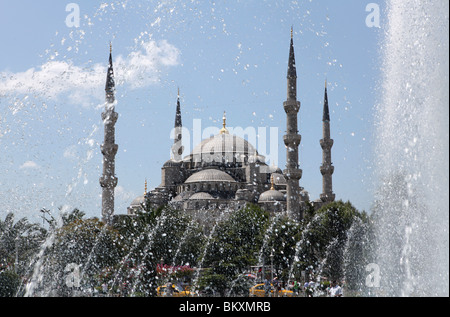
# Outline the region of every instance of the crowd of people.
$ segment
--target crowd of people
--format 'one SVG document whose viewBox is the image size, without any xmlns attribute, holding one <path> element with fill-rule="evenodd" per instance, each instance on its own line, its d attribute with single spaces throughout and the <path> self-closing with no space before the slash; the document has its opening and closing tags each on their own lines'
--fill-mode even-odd
<svg viewBox="0 0 450 317">
<path fill-rule="evenodd" d="M 343 297 L 343 291 L 342 287 L 338 284 L 336 280 L 332 281 L 329 286 L 324 289 L 317 283 L 312 280 L 310 282 L 306 282 L 302 285 L 298 281 L 294 281 L 292 285 L 288 288 L 292 289 L 294 296 L 298 296 L 313 297 L 317 295 L 323 296 L 334 297 Z M 286 289 L 278 279 L 276 276 L 271 282 L 267 278 L 264 282 L 264 288 L 266 296 L 269 294 L 273 294 L 273 296 L 278 297 L 282 289 Z"/>
<path fill-rule="evenodd" d="M 263 286 L 264 292 L 259 295 L 253 294 L 253 296 L 278 297 L 334 297 L 343 297 L 343 288 L 334 280 L 330 283 L 319 283 L 312 280 L 303 284 L 297 281 L 287 285 L 276 277 L 271 280 L 269 279 L 264 279 Z M 158 296 L 173 297 L 177 292 L 179 296 L 195 296 L 194 294 L 176 285 L 171 281 L 170 281 L 158 289 Z"/>
<path fill-rule="evenodd" d="M 343 292 L 342 287 L 338 284 L 336 280 L 335 280 L 330 283 L 330 285 L 325 288 L 317 283 L 313 281 L 307 282 L 303 285 L 303 290 L 298 283 L 294 282 L 294 294 L 296 289 L 302 289 L 306 297 L 312 297 L 317 295 L 318 293 L 320 296 L 337 297 L 341 297 L 343 296 Z M 295 285 L 296 283 L 299 285 L 297 286 Z"/>
</svg>

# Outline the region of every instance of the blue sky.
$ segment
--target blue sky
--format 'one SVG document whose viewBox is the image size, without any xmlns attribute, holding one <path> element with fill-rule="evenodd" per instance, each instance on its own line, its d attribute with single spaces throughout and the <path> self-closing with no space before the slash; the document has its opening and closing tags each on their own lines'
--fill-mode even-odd
<svg viewBox="0 0 450 317">
<path fill-rule="evenodd" d="M 100 216 L 101 194 L 98 179 L 101 173 L 103 128 L 101 120 L 109 45 L 112 41 L 116 77 L 119 120 L 116 125 L 116 141 L 120 147 L 116 159 L 116 172 L 119 182 L 116 192 L 116 213 L 126 213 L 126 207 L 135 197 L 143 194 L 145 178 L 152 189 L 160 184 L 162 164 L 170 158 L 170 133 L 174 123 L 177 89 L 180 87 L 183 123 L 191 132 L 194 120 L 201 120 L 202 128 L 221 125 L 223 111 L 227 112 L 227 126 L 247 128 L 278 128 L 278 166 L 285 166 L 285 150 L 282 138 L 285 131 L 286 117 L 282 105 L 286 97 L 286 76 L 291 25 L 293 26 L 298 78 L 298 98 L 302 104 L 299 116 L 299 130 L 301 135 L 300 164 L 303 174 L 300 184 L 308 190 L 312 199 L 317 199 L 322 189 L 321 164 L 322 110 L 325 78 L 328 82 L 333 147 L 332 156 L 335 169 L 333 184 L 337 199 L 350 200 L 358 209 L 369 211 L 374 198 L 373 149 L 374 142 L 373 111 L 378 98 L 384 2 L 376 2 L 381 8 L 380 28 L 366 27 L 366 6 L 370 1 L 353 0 L 341 1 L 324 0 L 296 1 L 73 1 L 80 8 L 80 28 L 69 27 L 66 23 L 68 1 L 2 1 L 0 5 L 0 204 L 0 217 L 11 211 L 34 220 L 42 207 L 56 212 L 58 207 L 79 208 L 91 216 Z"/>
</svg>

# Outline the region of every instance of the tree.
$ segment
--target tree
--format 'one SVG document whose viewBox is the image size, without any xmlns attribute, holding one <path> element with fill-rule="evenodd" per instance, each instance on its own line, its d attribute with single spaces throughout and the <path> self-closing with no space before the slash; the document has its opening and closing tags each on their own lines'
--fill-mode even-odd
<svg viewBox="0 0 450 317">
<path fill-rule="evenodd" d="M 197 265 L 204 239 L 203 233 L 197 222 L 193 221 L 188 215 L 164 205 L 158 209 L 147 208 L 140 212 L 134 217 L 127 217 L 116 227 L 127 246 L 128 252 L 119 266 L 111 269 L 118 272 L 113 283 L 117 288 L 117 284 L 125 281 L 134 285 L 134 292 L 147 296 L 155 296 L 157 287 L 165 282 L 158 279 L 157 266 L 166 265 L 173 267 L 188 265 L 192 267 Z M 139 270 L 140 274 L 136 276 L 130 273 Z"/>
<path fill-rule="evenodd" d="M 29 223 L 28 218 L 22 218 L 15 222 L 15 218 L 13 212 L 6 215 L 4 222 L 0 218 L 0 270 L 8 268 L 23 276 L 25 272 L 27 262 L 38 250 L 45 238 L 46 231 L 38 225 Z"/>
<path fill-rule="evenodd" d="M 364 221 L 360 218 L 356 216 L 351 227 L 348 231 L 346 244 L 344 250 L 343 261 L 343 269 L 347 288 L 360 294 L 367 291 L 366 290 L 365 280 L 368 274 L 365 268 L 373 261 L 374 244 L 373 231 L 370 221 Z"/>
<path fill-rule="evenodd" d="M 92 290 L 96 285 L 95 277 L 103 268 L 114 265 L 123 257 L 123 253 L 125 249 L 117 232 L 113 229 L 105 225 L 96 218 L 84 220 L 74 217 L 75 220 L 55 230 L 51 233 L 41 256 L 37 258 L 35 263 L 32 263 L 32 267 L 36 266 L 39 270 L 35 270 L 30 280 L 36 286 L 33 290 L 33 294 L 57 296 L 71 296 L 75 291 Z M 76 279 L 75 283 L 71 282 L 72 277 Z"/>
<path fill-rule="evenodd" d="M 20 283 L 20 276 L 12 271 L 0 271 L 0 297 L 11 297 L 15 296 L 19 287 Z"/>
<path fill-rule="evenodd" d="M 294 261 L 297 250 L 296 246 L 300 238 L 301 228 L 300 224 L 290 219 L 286 216 L 277 217 L 272 220 L 274 222 L 268 231 L 267 236 L 267 245 L 265 246 L 263 255 L 265 259 L 270 259 L 273 263 L 275 273 L 279 280 L 286 282 L 291 278 L 290 273 L 292 273 L 292 265 L 295 265 Z"/>
<path fill-rule="evenodd" d="M 264 236 L 264 232 L 267 227 L 269 218 L 269 214 L 256 205 L 249 205 L 244 208 L 235 211 L 225 220 L 217 225 L 206 250 L 203 265 L 211 268 L 207 280 L 214 284 L 208 285 L 220 292 L 227 288 L 231 287 L 232 281 L 236 279 L 238 275 L 251 266 L 257 264 L 258 260 L 258 256 L 261 249 Z"/>
<path fill-rule="evenodd" d="M 311 269 L 326 276 L 330 279 L 334 279 L 339 280 L 343 278 L 343 255 L 347 240 L 347 234 L 356 218 L 360 218 L 363 221 L 367 222 L 368 218 L 365 212 L 361 213 L 349 202 L 338 201 L 326 205 L 319 209 L 314 215 L 310 222 L 306 224 L 302 232 L 299 244 L 300 251 L 299 256 L 301 262 L 305 269 Z"/>
</svg>

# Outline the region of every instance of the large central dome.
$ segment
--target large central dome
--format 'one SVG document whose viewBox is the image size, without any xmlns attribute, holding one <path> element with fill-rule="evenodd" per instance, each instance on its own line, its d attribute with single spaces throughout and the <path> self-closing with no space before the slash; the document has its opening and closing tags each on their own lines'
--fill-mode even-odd
<svg viewBox="0 0 450 317">
<path fill-rule="evenodd" d="M 250 157 L 258 156 L 256 148 L 243 138 L 225 133 L 221 133 L 203 141 L 195 147 L 191 154 L 193 158 L 194 162 L 210 162 L 225 163 L 238 162 L 243 163 L 248 161 Z"/>
</svg>

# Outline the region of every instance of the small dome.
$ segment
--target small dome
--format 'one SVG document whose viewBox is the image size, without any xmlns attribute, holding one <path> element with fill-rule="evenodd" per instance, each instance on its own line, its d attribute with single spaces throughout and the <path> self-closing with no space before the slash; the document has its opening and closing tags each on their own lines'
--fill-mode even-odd
<svg viewBox="0 0 450 317">
<path fill-rule="evenodd" d="M 279 191 L 271 189 L 261 194 L 259 198 L 258 202 L 267 202 L 282 201 L 286 201 L 286 198 L 284 194 Z"/>
<path fill-rule="evenodd" d="M 216 169 L 207 169 L 196 173 L 190 176 L 185 182 L 186 183 L 210 182 L 223 182 L 234 183 L 236 182 L 231 176 L 224 172 Z"/>
<path fill-rule="evenodd" d="M 307 192 L 304 188 L 303 190 L 301 190 L 300 194 L 303 198 L 305 201 L 309 201 L 310 197 L 309 196 L 308 190 Z"/>
<path fill-rule="evenodd" d="M 192 154 L 187 156 L 182 160 L 182 162 L 187 163 L 189 163 L 192 159 L 193 155 Z"/>
<path fill-rule="evenodd" d="M 176 161 L 172 159 L 171 159 L 167 161 L 166 161 L 163 166 L 164 168 L 167 167 L 178 167 L 183 163 L 180 161 Z"/>
<path fill-rule="evenodd" d="M 250 155 L 248 161 L 250 163 L 264 163 L 265 161 L 265 157 L 261 155 L 257 154 L 252 154 L 254 155 Z"/>
<path fill-rule="evenodd" d="M 277 166 L 273 165 L 269 166 L 268 165 L 268 169 L 269 173 L 274 174 L 282 174 L 282 170 Z"/>
<path fill-rule="evenodd" d="M 143 204 L 144 204 L 146 199 L 145 200 L 145 195 L 141 195 L 143 196 L 140 196 L 134 199 L 130 205 L 130 207 L 140 207 L 142 203 Z"/>
<path fill-rule="evenodd" d="M 235 194 L 235 199 L 238 200 L 246 200 L 250 199 L 251 194 L 249 190 L 247 189 L 238 189 Z"/>
<path fill-rule="evenodd" d="M 176 196 L 173 200 L 174 201 L 182 201 L 190 198 L 194 193 L 195 192 L 189 191 L 186 191 L 182 192 Z"/>
<path fill-rule="evenodd" d="M 273 173 L 272 175 L 274 180 L 274 184 L 277 185 L 287 185 L 287 182 L 284 176 L 280 173 Z"/>
<path fill-rule="evenodd" d="M 189 200 L 211 200 L 215 198 L 208 193 L 204 192 L 198 192 L 190 197 Z"/>
</svg>

